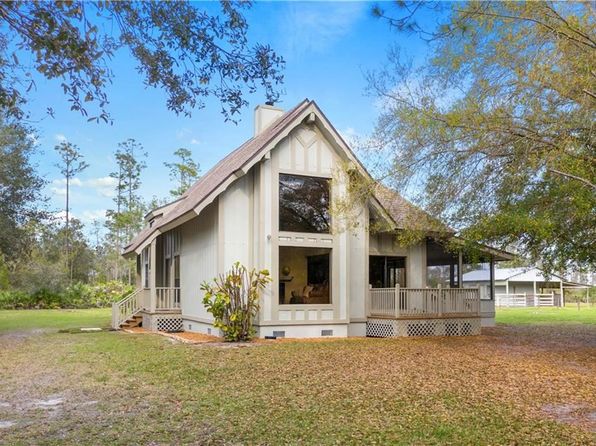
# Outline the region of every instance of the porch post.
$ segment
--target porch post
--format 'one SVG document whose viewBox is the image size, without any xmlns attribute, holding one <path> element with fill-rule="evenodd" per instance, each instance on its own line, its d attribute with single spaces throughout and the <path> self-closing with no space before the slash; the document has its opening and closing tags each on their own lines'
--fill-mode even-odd
<svg viewBox="0 0 596 446">
<path fill-rule="evenodd" d="M 565 305 L 564 300 L 563 280 L 561 278 L 560 283 L 560 295 L 559 306 L 563 308 L 564 308 Z"/>
<path fill-rule="evenodd" d="M 443 297 L 442 290 L 440 282 L 437 286 L 437 305 L 438 315 L 442 317 L 443 309 Z"/>
<path fill-rule="evenodd" d="M 394 305 L 395 303 L 394 313 L 396 317 L 399 317 L 400 310 L 399 305 L 400 290 L 400 286 L 399 283 L 396 283 L 395 290 L 395 299 Z"/>
<path fill-rule="evenodd" d="M 490 295 L 490 299 L 493 300 L 495 299 L 495 279 L 494 262 L 494 258 L 492 255 L 489 262 L 489 273 Z M 507 294 L 508 292 L 508 281 L 507 283 Z"/>
<path fill-rule="evenodd" d="M 537 291 L 536 280 L 534 280 L 533 283 L 534 302 L 534 306 L 538 306 L 537 298 L 536 293 L 537 295 Z"/>
<path fill-rule="evenodd" d="M 150 300 L 150 312 L 154 313 L 156 309 L 156 268 L 157 270 L 156 242 L 156 238 L 151 241 L 150 250 L 149 286 Z"/>
<path fill-rule="evenodd" d="M 458 288 L 464 288 L 463 283 L 463 254 L 461 250 L 460 250 L 458 254 Z"/>
<path fill-rule="evenodd" d="M 366 296 L 365 297 L 365 311 L 366 317 L 370 317 L 370 306 L 371 296 L 372 284 L 369 284 Z"/>
</svg>

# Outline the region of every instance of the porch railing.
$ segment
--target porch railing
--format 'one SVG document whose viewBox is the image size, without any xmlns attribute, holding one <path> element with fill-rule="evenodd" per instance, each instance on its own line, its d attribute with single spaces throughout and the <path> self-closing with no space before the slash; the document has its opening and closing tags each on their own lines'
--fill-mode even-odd
<svg viewBox="0 0 596 446">
<path fill-rule="evenodd" d="M 402 288 L 398 286 L 394 288 L 369 288 L 368 317 L 392 317 L 396 318 L 419 317 L 447 317 L 457 315 L 480 315 L 480 292 L 478 288 Z"/>
<path fill-rule="evenodd" d="M 119 301 L 112 304 L 112 328 L 117 329 L 128 319 L 132 317 L 142 309 L 141 297 L 142 297 L 141 289 L 137 289 L 131 294 Z"/>
<path fill-rule="evenodd" d="M 171 310 L 180 308 L 180 288 L 176 287 L 155 287 L 156 306 L 156 310 Z"/>
</svg>

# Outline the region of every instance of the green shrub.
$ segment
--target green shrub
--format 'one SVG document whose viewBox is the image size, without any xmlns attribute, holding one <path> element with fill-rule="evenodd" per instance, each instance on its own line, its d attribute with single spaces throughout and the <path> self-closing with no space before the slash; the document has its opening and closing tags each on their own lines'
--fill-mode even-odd
<svg viewBox="0 0 596 446">
<path fill-rule="evenodd" d="M 116 281 L 112 281 L 104 283 L 93 285 L 78 283 L 69 286 L 65 289 L 61 291 L 55 291 L 48 289 L 39 289 L 33 292 L 28 293 L 20 290 L 0 290 L 0 309 L 25 309 L 82 308 L 107 307 L 131 293 L 135 287 Z"/>
<path fill-rule="evenodd" d="M 226 341 L 246 341 L 251 339 L 254 334 L 253 321 L 259 311 L 259 295 L 261 291 L 271 279 L 267 270 L 255 271 L 249 271 L 237 261 L 229 272 L 214 279 L 214 285 L 204 282 L 200 288 L 205 292 L 203 303 L 208 311 L 215 317 L 214 326 L 222 330 Z"/>
</svg>

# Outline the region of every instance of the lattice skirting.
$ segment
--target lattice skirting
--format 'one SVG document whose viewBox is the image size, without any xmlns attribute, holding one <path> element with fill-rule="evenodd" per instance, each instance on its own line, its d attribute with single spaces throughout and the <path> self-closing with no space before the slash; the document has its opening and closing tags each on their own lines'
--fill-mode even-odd
<svg viewBox="0 0 596 446">
<path fill-rule="evenodd" d="M 183 331 L 183 322 L 181 314 L 145 314 L 143 316 L 143 328 L 144 328 L 150 331 L 177 332 Z"/>
<path fill-rule="evenodd" d="M 402 319 L 398 320 L 390 319 L 368 319 L 366 325 L 366 335 L 370 337 L 402 337 L 425 336 L 460 336 L 479 335 L 481 330 L 481 322 L 480 318 L 452 318 L 450 319 L 424 319 L 408 320 Z"/>
</svg>

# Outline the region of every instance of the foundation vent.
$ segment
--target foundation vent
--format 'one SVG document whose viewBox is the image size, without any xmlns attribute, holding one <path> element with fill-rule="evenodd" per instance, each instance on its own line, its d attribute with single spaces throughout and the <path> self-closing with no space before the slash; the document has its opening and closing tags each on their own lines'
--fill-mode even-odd
<svg viewBox="0 0 596 446">
<path fill-rule="evenodd" d="M 331 329 L 323 329 L 325 330 L 321 330 L 321 336 L 333 336 L 333 330 Z"/>
<path fill-rule="evenodd" d="M 277 338 L 285 338 L 285 331 L 273 331 L 273 336 Z"/>
</svg>

